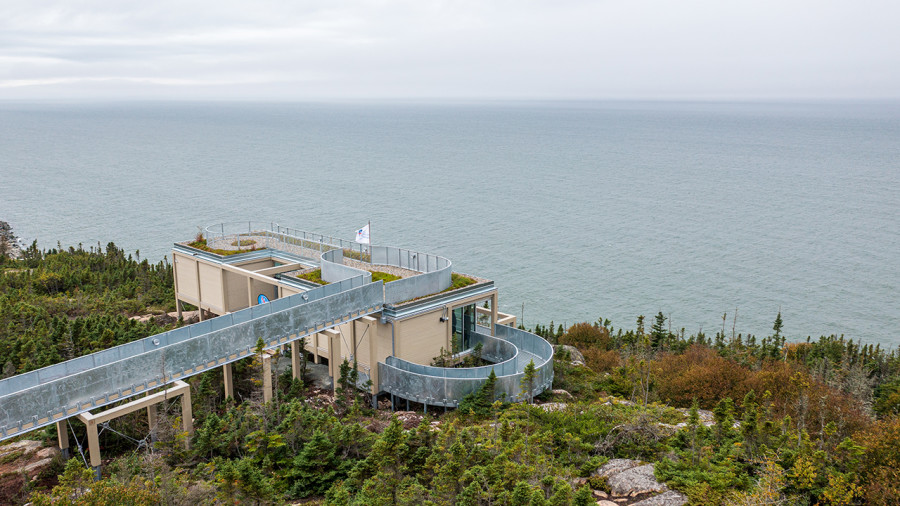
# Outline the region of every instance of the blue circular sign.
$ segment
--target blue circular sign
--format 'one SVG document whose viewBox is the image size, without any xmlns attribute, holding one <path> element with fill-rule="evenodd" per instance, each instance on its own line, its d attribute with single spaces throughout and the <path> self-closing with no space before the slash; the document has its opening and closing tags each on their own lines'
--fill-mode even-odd
<svg viewBox="0 0 900 506">
<path fill-rule="evenodd" d="M 264 294 L 259 294 L 257 300 L 258 304 L 268 303 L 269 301 L 268 297 Z"/>
</svg>

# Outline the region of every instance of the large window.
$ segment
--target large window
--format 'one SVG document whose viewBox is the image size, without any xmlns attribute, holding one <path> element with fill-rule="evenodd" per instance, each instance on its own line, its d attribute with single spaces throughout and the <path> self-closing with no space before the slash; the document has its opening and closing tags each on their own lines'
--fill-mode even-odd
<svg viewBox="0 0 900 506">
<path fill-rule="evenodd" d="M 476 315 L 475 304 L 454 308 L 452 315 L 452 329 L 455 346 L 453 352 L 455 353 L 469 349 L 471 346 L 472 336 L 475 332 L 475 325 Z"/>
</svg>

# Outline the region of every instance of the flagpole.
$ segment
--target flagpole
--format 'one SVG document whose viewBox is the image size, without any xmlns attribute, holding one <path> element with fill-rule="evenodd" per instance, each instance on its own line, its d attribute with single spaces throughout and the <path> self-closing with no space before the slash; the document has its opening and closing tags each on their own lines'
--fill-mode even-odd
<svg viewBox="0 0 900 506">
<path fill-rule="evenodd" d="M 373 252 L 372 231 L 371 226 L 371 222 L 369 219 L 368 224 L 369 238 L 369 242 L 370 265 L 374 264 L 373 263 L 372 260 Z"/>
</svg>

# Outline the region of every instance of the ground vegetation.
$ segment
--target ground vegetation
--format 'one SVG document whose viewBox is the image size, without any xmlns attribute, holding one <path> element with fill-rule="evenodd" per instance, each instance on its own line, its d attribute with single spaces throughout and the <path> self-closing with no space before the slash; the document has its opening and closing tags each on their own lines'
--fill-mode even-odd
<svg viewBox="0 0 900 506">
<path fill-rule="evenodd" d="M 101 436 L 106 460 L 102 480 L 93 483 L 79 455 L 67 462 L 54 482 L 22 480 L 22 488 L 4 500 L 15 505 L 30 499 L 35 504 L 280 504 L 307 501 L 322 504 L 544 505 L 591 504 L 599 493 L 611 494 L 609 481 L 598 472 L 612 458 L 654 463 L 655 476 L 696 504 L 896 504 L 900 499 L 900 407 L 900 363 L 895 353 L 837 335 L 790 341 L 777 314 L 770 335 L 760 338 L 721 331 L 712 336 L 669 329 L 668 317 L 661 312 L 648 321 L 639 316 L 633 329 L 615 328 L 609 320 L 531 328 L 553 344 L 575 347 L 585 358 L 582 364 L 561 346 L 554 361 L 554 388 L 515 405 L 497 394 L 495 375 L 453 411 L 411 404 L 411 411 L 392 414 L 387 404 L 375 411 L 367 394 L 353 387 L 360 379 L 354 363 L 343 363 L 335 391 L 323 390 L 308 381 L 293 379 L 289 369 L 276 374 L 274 399 L 263 403 L 258 359 L 234 364 L 235 395 L 225 399 L 219 370 L 191 377 L 195 433 L 182 433 L 177 401 L 162 408 L 155 439 L 147 439 L 146 417 L 138 413 L 124 418 Z M 17 372 L 68 356 L 74 319 L 95 349 L 142 334 L 125 332 L 127 315 L 171 302 L 171 267 L 132 260 L 111 244 L 105 250 L 27 251 L 24 259 L 2 265 L 0 305 L 2 356 Z M 52 426 L 34 434 L 52 444 L 56 431 Z M 529 391 L 534 376 L 524 375 L 520 386 Z M 76 438 L 83 438 L 83 427 L 71 426 Z M 32 364 L 28 354 L 47 356 Z M 41 345 L 25 345 L 45 334 Z M 32 330 L 44 322 L 43 334 Z"/>
</svg>

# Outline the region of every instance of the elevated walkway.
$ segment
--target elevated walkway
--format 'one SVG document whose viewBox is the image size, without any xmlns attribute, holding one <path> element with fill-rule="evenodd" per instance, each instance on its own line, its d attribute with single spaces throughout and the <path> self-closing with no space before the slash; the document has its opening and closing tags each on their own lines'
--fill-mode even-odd
<svg viewBox="0 0 900 506">
<path fill-rule="evenodd" d="M 427 405 L 447 407 L 456 407 L 465 396 L 478 390 L 493 370 L 496 376 L 495 395 L 508 401 L 518 402 L 552 387 L 553 373 L 552 361 L 553 348 L 547 341 L 536 335 L 510 326 L 495 324 L 495 336 L 479 333 L 472 344 L 483 344 L 482 356 L 497 363 L 485 366 L 470 368 L 445 368 L 422 365 L 391 357 L 378 364 L 381 389 L 394 396 Z M 525 369 L 532 361 L 536 370 L 530 393 L 523 389 L 522 380 L 525 375 Z"/>
<path fill-rule="evenodd" d="M 0 441 L 129 398 L 250 356 L 261 337 L 269 350 L 377 313 L 390 320 L 400 317 L 411 309 L 397 310 L 399 302 L 426 297 L 414 304 L 416 311 L 434 310 L 431 298 L 451 285 L 451 263 L 446 258 L 399 248 L 363 245 L 277 226 L 258 228 L 247 222 L 247 232 L 228 233 L 222 224 L 218 236 L 208 227 L 208 242 L 216 246 L 240 245 L 249 235 L 262 246 L 290 256 L 289 261 L 305 261 L 317 253 L 326 285 L 256 305 L 191 325 L 26 373 L 0 380 Z M 498 377 L 498 393 L 515 402 L 530 394 L 522 391 L 521 382 L 526 365 L 532 360 L 537 370 L 531 395 L 536 395 L 552 385 L 552 346 L 536 335 L 497 323 L 494 304 L 494 335 L 476 334 L 495 365 L 477 368 L 449 369 L 420 365 L 391 356 L 371 366 L 364 378 L 379 373 L 373 393 L 386 392 L 415 402 L 455 408 L 464 396 L 478 389 L 493 369 Z M 343 264 L 344 255 L 354 259 L 411 270 L 420 273 L 390 283 L 372 282 L 371 273 Z M 263 250 L 249 251 L 228 258 L 191 248 L 187 255 L 226 264 L 240 257 L 270 255 Z M 493 290 L 493 284 L 461 289 L 461 293 L 474 298 L 486 288 Z M 257 278 L 264 275 L 231 266 L 227 268 Z"/>
<path fill-rule="evenodd" d="M 362 316 L 379 312 L 383 306 L 383 287 L 381 282 L 364 284 L 362 278 L 351 278 L 335 284 L 343 290 L 335 294 L 324 296 L 325 292 L 335 290 L 334 284 L 260 305 L 153 336 L 0 381 L 0 440 L 8 438 L 139 394 L 147 391 L 247 357 L 252 354 L 259 337 L 263 338 L 267 349 L 280 346 Z"/>
</svg>

